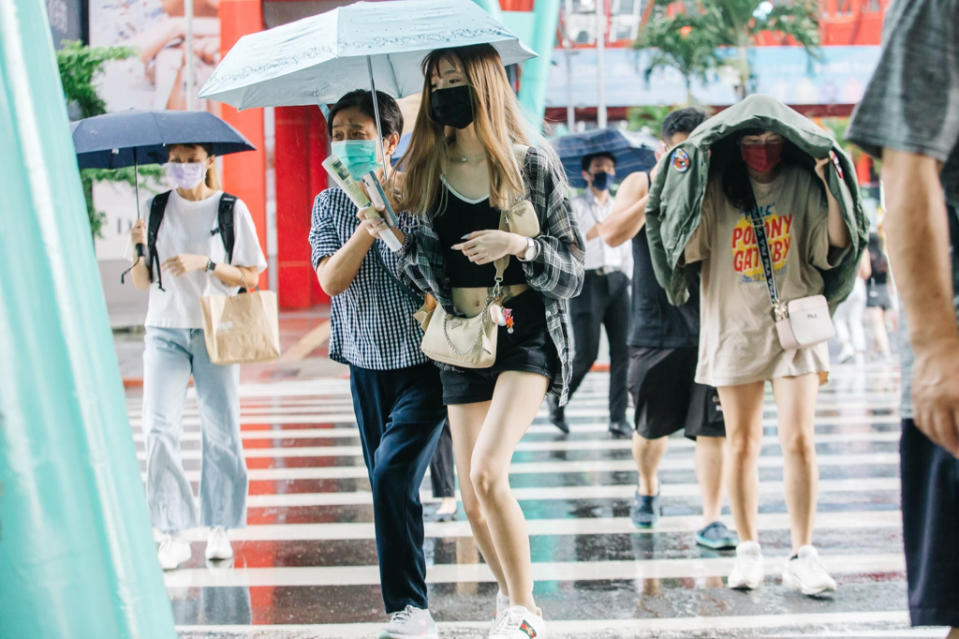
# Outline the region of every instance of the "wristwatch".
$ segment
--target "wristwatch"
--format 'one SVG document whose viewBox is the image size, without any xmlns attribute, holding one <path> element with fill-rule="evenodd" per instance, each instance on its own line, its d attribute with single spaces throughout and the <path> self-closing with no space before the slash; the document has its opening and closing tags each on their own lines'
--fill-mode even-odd
<svg viewBox="0 0 959 639">
<path fill-rule="evenodd" d="M 216 267 L 216 263 L 211 259 L 209 259 L 206 266 L 206 271 L 210 272 L 214 271 Z"/>
<path fill-rule="evenodd" d="M 538 254 L 538 244 L 531 238 L 526 237 L 526 248 L 524 253 L 519 257 L 520 261 L 529 262 L 535 259 Z"/>
</svg>

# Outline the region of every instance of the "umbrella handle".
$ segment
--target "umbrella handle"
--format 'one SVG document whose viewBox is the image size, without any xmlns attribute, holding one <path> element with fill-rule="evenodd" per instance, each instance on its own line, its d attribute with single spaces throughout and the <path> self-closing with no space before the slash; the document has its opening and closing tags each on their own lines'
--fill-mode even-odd
<svg viewBox="0 0 959 639">
<path fill-rule="evenodd" d="M 146 252 L 146 245 L 143 243 L 137 243 L 135 247 L 136 256 L 139 258 L 145 256 Z"/>
</svg>

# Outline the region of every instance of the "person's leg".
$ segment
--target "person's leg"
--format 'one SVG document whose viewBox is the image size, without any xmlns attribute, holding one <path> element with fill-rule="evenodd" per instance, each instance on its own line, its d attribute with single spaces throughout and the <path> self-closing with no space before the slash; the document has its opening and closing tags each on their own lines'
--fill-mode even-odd
<svg viewBox="0 0 959 639">
<path fill-rule="evenodd" d="M 371 486 L 373 482 L 373 473 L 375 466 L 375 454 L 386 426 L 393 403 L 393 398 L 388 388 L 384 388 L 384 377 L 381 372 L 350 365 L 350 386 L 354 411 L 361 443 L 361 447 Z M 379 532 L 376 528 L 376 494 L 374 494 L 374 524 L 379 562 L 381 585 L 384 580 L 384 565 Z M 390 608 L 383 591 L 384 606 L 387 613 L 395 612 L 399 609 Z"/>
<path fill-rule="evenodd" d="M 470 479 L 474 449 L 491 403 L 487 401 L 468 404 L 452 404 L 448 406 L 449 421 L 451 429 L 455 463 L 460 481 L 460 492 L 462 503 L 476 543 L 484 560 L 494 575 L 502 593 L 509 596 L 509 588 L 501 562 L 497 554 L 488 525 L 488 521 Z"/>
<path fill-rule="evenodd" d="M 865 284 L 862 279 L 857 278 L 853 293 L 846 303 L 849 307 L 848 320 L 851 344 L 857 358 L 862 358 L 865 352 L 866 344 L 863 316 L 866 309 L 866 299 Z"/>
<path fill-rule="evenodd" d="M 912 419 L 904 419 L 902 424 L 901 455 L 903 538 L 908 590 L 908 602 L 912 625 L 944 626 L 953 628 L 950 638 L 957 634 L 959 619 L 959 550 L 955 540 L 955 532 L 959 527 L 959 461 L 944 449 L 932 443 L 916 426 Z"/>
<path fill-rule="evenodd" d="M 778 411 L 778 428 L 783 457 L 783 476 L 786 502 L 790 517 L 793 555 L 801 547 L 811 544 L 818 492 L 818 474 L 814 438 L 814 419 L 819 380 L 817 373 L 799 376 L 775 379 L 772 383 Z"/>
<path fill-rule="evenodd" d="M 760 381 L 743 385 L 719 387 L 718 390 L 726 425 L 726 475 L 730 504 L 737 531 L 742 541 L 758 541 L 757 527 L 759 482 L 758 463 L 762 440 L 762 409 L 764 382 Z"/>
<path fill-rule="evenodd" d="M 874 342 L 879 353 L 884 358 L 889 357 L 890 353 L 889 339 L 886 327 L 884 310 L 880 307 L 874 306 L 867 309 L 871 328 L 873 333 Z"/>
<path fill-rule="evenodd" d="M 632 439 L 632 451 L 634 460 L 636 464 L 638 477 L 637 490 L 640 495 L 653 496 L 659 494 L 660 488 L 658 480 L 658 469 L 668 447 L 668 437 L 660 437 L 653 439 L 649 439 L 635 432 Z"/>
<path fill-rule="evenodd" d="M 369 478 L 371 482 L 375 463 L 374 453 L 378 447 L 393 405 L 393 397 L 383 386 L 383 376 L 377 371 L 362 368 L 350 365 L 350 385 L 353 405 L 358 427 L 363 455 Z"/>
<path fill-rule="evenodd" d="M 629 281 L 625 274 L 615 273 L 607 277 L 612 287 L 607 303 L 603 320 L 609 344 L 610 362 L 609 393 L 609 418 L 611 424 L 624 424 L 626 418 L 627 398 L 626 382 L 629 359 L 626 345 L 629 321 Z M 625 432 L 619 433 L 624 436 L 628 434 L 627 428 L 622 428 Z"/>
<path fill-rule="evenodd" d="M 725 440 L 720 437 L 700 436 L 695 439 L 695 460 L 696 474 L 700 490 L 702 501 L 703 516 L 702 521 L 704 527 L 720 519 L 722 505 L 723 487 L 723 465 Z"/>
<path fill-rule="evenodd" d="M 600 333 L 606 294 L 605 288 L 599 285 L 603 278 L 589 276 L 580 295 L 570 301 L 570 315 L 574 336 L 574 355 L 568 396 L 570 400 L 579 387 L 595 361 L 598 353 Z"/>
<path fill-rule="evenodd" d="M 446 521 L 455 518 L 457 503 L 455 495 L 455 480 L 452 441 L 448 420 L 444 420 L 444 425 L 434 454 L 430 464 L 430 477 L 433 497 L 442 500 L 433 515 L 433 521 Z"/>
<path fill-rule="evenodd" d="M 380 371 L 379 375 L 388 376 L 381 385 L 394 399 L 379 445 L 376 449 L 372 483 L 375 525 L 381 577 L 381 588 L 387 612 L 398 612 L 408 605 L 427 610 L 426 564 L 423 549 L 424 529 L 419 490 L 441 432 L 444 421 L 440 380 L 434 365 L 425 365 L 402 370 Z"/>
<path fill-rule="evenodd" d="M 209 359 L 202 330 L 190 330 L 190 345 L 193 356 L 193 375 L 202 427 L 202 465 L 200 489 L 201 525 L 212 527 L 238 528 L 246 526 L 246 508 L 248 488 L 248 476 L 243 452 L 240 425 L 240 411 L 238 390 L 239 367 L 235 365 L 224 366 L 212 363 Z"/>
<path fill-rule="evenodd" d="M 511 604 L 523 606 L 532 611 L 536 610 L 532 594 L 533 582 L 531 572 L 530 544 L 525 519 L 517 501 L 510 490 L 509 473 L 510 460 L 518 443 L 531 424 L 548 386 L 549 380 L 544 376 L 533 373 L 506 371 L 498 377 L 492 401 L 473 450 L 469 477 L 487 520 L 490 533 L 507 585 Z"/>
<path fill-rule="evenodd" d="M 196 526 L 196 512 L 192 488 L 183 469 L 180 448 L 182 410 L 189 381 L 191 366 L 187 331 L 148 327 L 145 335 L 144 365 L 143 426 L 145 437 L 147 479 L 146 484 L 147 499 L 154 527 L 162 533 L 175 534 Z"/>
<path fill-rule="evenodd" d="M 453 464 L 452 439 L 447 419 L 444 424 L 432 459 L 430 463 L 430 476 L 433 498 L 451 498 L 455 496 L 455 484 Z"/>
</svg>

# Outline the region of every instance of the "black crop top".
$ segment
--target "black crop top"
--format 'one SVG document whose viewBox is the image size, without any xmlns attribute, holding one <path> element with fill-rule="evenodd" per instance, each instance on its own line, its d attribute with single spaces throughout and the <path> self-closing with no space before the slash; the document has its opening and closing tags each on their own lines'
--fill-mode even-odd
<svg viewBox="0 0 959 639">
<path fill-rule="evenodd" d="M 447 274 L 452 287 L 488 287 L 493 285 L 495 277 L 495 267 L 493 263 L 482 265 L 473 264 L 461 251 L 450 248 L 463 241 L 463 236 L 475 231 L 489 229 L 499 229 L 500 210 L 490 206 L 488 196 L 480 201 L 468 201 L 443 182 L 446 198 L 441 197 L 441 203 L 445 198 L 445 210 L 437 206 L 438 213 L 433 217 L 432 224 L 439 238 Z M 503 285 L 525 284 L 526 280 L 520 262 L 513 256 L 504 274 Z"/>
</svg>

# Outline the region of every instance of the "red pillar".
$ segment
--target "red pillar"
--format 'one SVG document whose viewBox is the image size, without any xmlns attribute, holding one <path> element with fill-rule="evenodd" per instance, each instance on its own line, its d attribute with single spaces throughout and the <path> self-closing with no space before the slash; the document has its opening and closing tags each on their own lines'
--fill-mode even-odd
<svg viewBox="0 0 959 639">
<path fill-rule="evenodd" d="M 275 111 L 275 167 L 276 171 L 278 276 L 280 284 L 278 293 L 280 307 L 290 309 L 306 308 L 329 299 L 320 291 L 312 266 L 311 251 L 308 243 L 313 201 L 316 194 L 326 188 L 326 175 L 321 163 L 326 154 L 326 142 L 325 125 L 316 106 L 278 107 Z"/>
<path fill-rule="evenodd" d="M 223 189 L 240 197 L 248 206 L 256 228 L 261 247 L 266 254 L 266 160 L 263 109 L 250 109 L 241 112 L 223 103 L 220 116 L 235 127 L 252 143 L 257 150 L 223 156 Z M 241 36 L 263 30 L 263 24 L 261 0 L 220 0 L 219 7 L 221 54 L 225 54 Z M 265 270 L 260 279 L 260 286 L 266 287 L 267 279 Z"/>
</svg>

